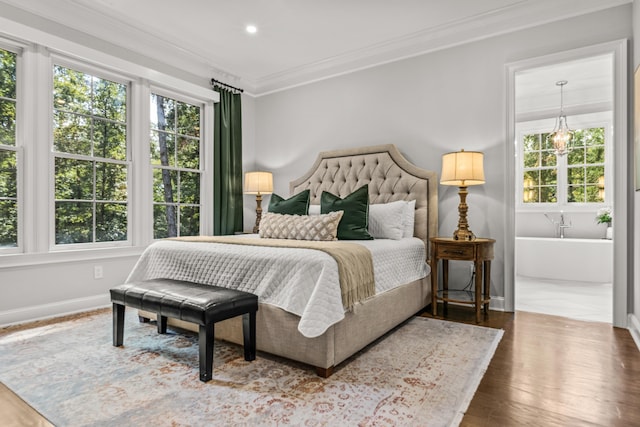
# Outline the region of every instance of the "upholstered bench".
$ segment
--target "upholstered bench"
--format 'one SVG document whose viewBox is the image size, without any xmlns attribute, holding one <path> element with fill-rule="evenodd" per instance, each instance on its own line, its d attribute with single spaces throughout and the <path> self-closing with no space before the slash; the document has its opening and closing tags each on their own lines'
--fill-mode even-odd
<svg viewBox="0 0 640 427">
<path fill-rule="evenodd" d="M 113 346 L 121 346 L 123 342 L 125 306 L 136 308 L 156 313 L 158 333 L 166 333 L 167 317 L 178 319 L 199 324 L 199 358 L 200 380 L 206 382 L 212 378 L 214 339 L 214 323 L 243 314 L 244 359 L 248 361 L 254 360 L 256 352 L 256 313 L 258 309 L 258 299 L 256 295 L 247 292 L 209 285 L 166 279 L 154 279 L 120 285 L 110 290 L 113 307 Z"/>
</svg>

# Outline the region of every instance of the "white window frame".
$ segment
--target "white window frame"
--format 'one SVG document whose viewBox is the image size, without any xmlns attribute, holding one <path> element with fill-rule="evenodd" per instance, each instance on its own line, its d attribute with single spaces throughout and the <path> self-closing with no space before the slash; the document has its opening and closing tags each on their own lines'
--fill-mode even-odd
<svg viewBox="0 0 640 427">
<path fill-rule="evenodd" d="M 213 234 L 213 106 L 220 96 L 206 85 L 198 85 L 185 80 L 73 42 L 26 29 L 21 36 L 34 42 L 25 42 L 0 38 L 0 47 L 15 52 L 19 49 L 18 66 L 16 145 L 18 156 L 18 247 L 0 249 L 0 267 L 13 267 L 52 263 L 124 257 L 139 254 L 153 241 L 152 206 L 152 178 L 149 157 L 149 96 L 151 89 L 191 103 L 202 104 L 202 139 L 201 234 Z M 128 172 L 128 240 L 121 242 L 105 242 L 55 245 L 54 157 L 52 153 L 53 123 L 53 63 L 112 80 L 129 82 L 128 107 L 128 144 L 130 168 Z"/>
<path fill-rule="evenodd" d="M 568 175 L 567 156 L 557 156 L 557 203 L 524 203 L 521 198 L 524 190 L 522 178 L 524 169 L 523 160 L 524 143 L 522 143 L 524 135 L 544 133 L 549 133 L 554 127 L 556 117 L 552 118 L 516 123 L 516 155 L 518 160 L 516 164 L 516 181 L 515 185 L 516 193 L 516 212 L 546 212 L 551 210 L 556 211 L 561 210 L 565 212 L 591 212 L 603 207 L 612 205 L 614 187 L 613 182 L 613 128 L 612 113 L 608 111 L 569 116 L 568 120 L 570 129 L 604 128 L 605 148 L 605 182 L 606 187 L 604 203 L 587 203 L 567 202 Z"/>
<path fill-rule="evenodd" d="M 49 140 L 49 193 L 50 197 L 49 210 L 49 247 L 51 251 L 64 250 L 119 247 L 130 246 L 132 241 L 131 234 L 136 225 L 132 223 L 133 217 L 130 198 L 136 195 L 133 191 L 129 192 L 132 187 L 132 171 L 135 165 L 132 160 L 131 139 L 130 131 L 133 126 L 131 110 L 132 106 L 131 89 L 132 84 L 131 79 L 126 76 L 112 72 L 107 69 L 99 68 L 87 63 L 52 54 L 49 79 L 50 90 L 48 91 L 49 97 L 49 121 L 50 125 Z M 127 135 L 126 161 L 121 163 L 127 165 L 127 187 L 128 191 L 127 206 L 127 239 L 119 241 L 57 244 L 55 240 L 55 159 L 59 157 L 79 159 L 95 158 L 93 156 L 69 155 L 62 153 L 56 154 L 53 148 L 54 144 L 53 137 L 53 68 L 57 65 L 93 76 L 125 85 L 127 89 L 127 115 L 126 119 Z M 95 221 L 91 232 L 95 233 Z"/>
<path fill-rule="evenodd" d="M 213 210 L 205 207 L 208 205 L 213 205 L 213 199 L 210 203 L 206 203 L 206 198 L 202 198 L 204 194 L 213 194 L 213 173 L 212 169 L 213 161 L 213 147 L 212 126 L 208 125 L 213 123 L 213 103 L 208 103 L 202 99 L 187 95 L 183 93 L 157 86 L 151 85 L 149 88 L 149 93 L 147 97 L 147 109 L 149 106 L 151 93 L 156 94 L 182 102 L 200 107 L 200 166 L 199 170 L 200 176 L 200 234 L 212 234 L 213 228 Z M 150 158 L 150 138 L 151 132 L 149 120 L 148 119 L 146 136 L 147 148 L 147 161 L 150 171 L 150 182 L 149 187 L 151 194 L 151 214 L 150 218 L 151 230 L 151 236 L 154 236 L 154 223 L 153 208 L 155 205 L 152 188 L 153 184 L 153 173 L 154 167 L 149 160 Z M 210 145 L 205 144 L 208 140 L 212 141 Z M 150 110 L 146 117 L 150 119 Z M 210 135 L 210 139 L 206 138 Z"/>
<path fill-rule="evenodd" d="M 23 160 L 24 156 L 24 114 L 25 110 L 24 93 L 25 70 L 23 57 L 26 45 L 0 38 L 0 48 L 6 51 L 16 54 L 16 101 L 15 146 L 3 146 L 3 150 L 16 152 L 16 164 L 17 206 L 18 211 L 17 226 L 17 241 L 15 247 L 10 247 L 0 248 L 0 255 L 5 254 L 15 254 L 22 253 L 24 249 L 24 213 L 25 209 L 24 198 L 24 164 Z"/>
</svg>

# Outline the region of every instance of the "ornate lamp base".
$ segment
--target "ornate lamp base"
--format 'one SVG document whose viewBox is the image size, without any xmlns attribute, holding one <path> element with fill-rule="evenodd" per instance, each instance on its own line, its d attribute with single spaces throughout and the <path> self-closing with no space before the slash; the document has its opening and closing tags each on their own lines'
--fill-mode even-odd
<svg viewBox="0 0 640 427">
<path fill-rule="evenodd" d="M 253 228 L 253 233 L 255 234 L 259 233 L 259 225 L 261 220 L 262 208 L 261 209 L 262 195 L 257 193 L 256 198 L 256 205 L 257 203 L 256 212 L 256 220 L 255 224 Z"/>
<path fill-rule="evenodd" d="M 468 241 L 472 241 L 476 239 L 476 237 L 472 231 L 467 229 L 468 230 L 464 230 L 458 229 L 453 233 L 453 236 L 454 240 Z"/>
<path fill-rule="evenodd" d="M 467 216 L 468 206 L 466 203 L 466 197 L 468 193 L 466 186 L 460 186 L 459 189 L 460 203 L 458 209 L 459 213 L 459 217 L 458 228 L 453 234 L 454 241 L 455 240 L 472 241 L 476 239 L 476 237 L 473 233 L 468 227 Z"/>
</svg>

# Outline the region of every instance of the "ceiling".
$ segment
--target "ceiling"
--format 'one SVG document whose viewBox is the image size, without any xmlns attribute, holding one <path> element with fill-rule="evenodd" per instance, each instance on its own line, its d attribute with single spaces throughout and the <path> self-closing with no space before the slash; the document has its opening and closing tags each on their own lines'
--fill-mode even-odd
<svg viewBox="0 0 640 427">
<path fill-rule="evenodd" d="M 58 0 L 0 0 L 4 4 L 30 13 L 143 55 L 187 69 L 196 76 L 213 77 L 244 89 L 256 96 L 321 79 L 522 28 L 595 11 L 631 2 L 632 0 L 324 0 Z M 244 30 L 248 23 L 259 28 L 256 34 L 249 34 Z"/>
<path fill-rule="evenodd" d="M 613 109 L 614 77 L 613 55 L 605 54 L 538 67 L 526 69 L 515 74 L 516 121 L 525 121 L 532 118 L 549 116 L 551 110 L 557 115 L 560 105 L 560 88 L 556 83 L 563 80 L 567 82 L 563 89 L 563 106 L 566 113 L 575 112 L 582 110 L 597 110 L 604 111 Z"/>
</svg>

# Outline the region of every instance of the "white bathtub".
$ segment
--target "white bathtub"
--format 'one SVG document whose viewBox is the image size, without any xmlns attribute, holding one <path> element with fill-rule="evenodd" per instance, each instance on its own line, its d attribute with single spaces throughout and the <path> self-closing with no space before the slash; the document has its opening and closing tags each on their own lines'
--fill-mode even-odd
<svg viewBox="0 0 640 427">
<path fill-rule="evenodd" d="M 516 237 L 515 252 L 516 275 L 538 278 L 603 283 L 613 283 L 613 247 L 612 240 L 596 239 Z"/>
</svg>

